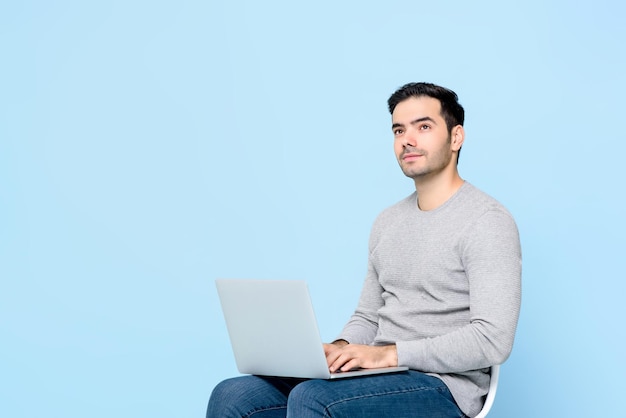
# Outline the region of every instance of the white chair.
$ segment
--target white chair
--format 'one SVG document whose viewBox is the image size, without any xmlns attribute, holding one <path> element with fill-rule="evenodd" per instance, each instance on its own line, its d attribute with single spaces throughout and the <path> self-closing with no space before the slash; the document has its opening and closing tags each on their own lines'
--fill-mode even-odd
<svg viewBox="0 0 626 418">
<path fill-rule="evenodd" d="M 497 389 L 498 382 L 500 365 L 496 365 L 491 367 L 491 377 L 489 389 L 483 408 L 480 412 L 475 418 L 482 418 L 486 417 L 491 408 L 493 404 Z"/>
</svg>

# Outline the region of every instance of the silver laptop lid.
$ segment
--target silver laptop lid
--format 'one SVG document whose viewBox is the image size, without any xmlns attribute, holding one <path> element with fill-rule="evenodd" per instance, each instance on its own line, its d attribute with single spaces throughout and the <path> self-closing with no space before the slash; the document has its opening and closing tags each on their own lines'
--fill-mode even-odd
<svg viewBox="0 0 626 418">
<path fill-rule="evenodd" d="M 217 279 L 216 284 L 238 370 L 242 373 L 262 375 L 328 379 L 330 375 L 324 354 L 322 344 L 306 282 L 301 280 L 261 280 L 239 279 Z"/>
</svg>

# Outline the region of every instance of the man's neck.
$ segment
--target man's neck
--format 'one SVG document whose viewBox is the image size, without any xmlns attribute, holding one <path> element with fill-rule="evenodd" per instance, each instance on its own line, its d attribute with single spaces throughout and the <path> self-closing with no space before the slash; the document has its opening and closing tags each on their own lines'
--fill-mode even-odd
<svg viewBox="0 0 626 418">
<path fill-rule="evenodd" d="M 451 176 L 440 176 L 428 179 L 415 179 L 415 184 L 418 195 L 418 207 L 424 211 L 434 210 L 443 204 L 455 194 L 463 184 L 464 180 L 459 175 L 456 171 Z"/>
</svg>

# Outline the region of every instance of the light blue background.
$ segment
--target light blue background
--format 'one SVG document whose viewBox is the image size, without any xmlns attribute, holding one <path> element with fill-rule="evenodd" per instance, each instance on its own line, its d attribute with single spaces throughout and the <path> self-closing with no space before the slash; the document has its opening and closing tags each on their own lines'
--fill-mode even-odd
<svg viewBox="0 0 626 418">
<path fill-rule="evenodd" d="M 412 192 L 412 182 L 402 175 L 393 156 L 387 97 L 407 81 L 430 81 L 455 89 L 466 109 L 466 141 L 459 165 L 462 176 L 503 202 L 518 220 L 524 252 L 523 305 L 514 352 L 502 369 L 501 383 L 491 417 L 601 417 L 622 415 L 625 384 L 624 337 L 624 180 L 626 69 L 624 9 L 617 1 L 422 2 L 414 1 L 363 2 L 187 1 L 2 1 L 0 13 L 0 417 L 202 417 L 210 391 L 219 380 L 237 374 L 214 285 L 215 277 L 308 279 L 324 340 L 333 338 L 353 310 L 365 272 L 369 229 L 379 211 Z"/>
</svg>

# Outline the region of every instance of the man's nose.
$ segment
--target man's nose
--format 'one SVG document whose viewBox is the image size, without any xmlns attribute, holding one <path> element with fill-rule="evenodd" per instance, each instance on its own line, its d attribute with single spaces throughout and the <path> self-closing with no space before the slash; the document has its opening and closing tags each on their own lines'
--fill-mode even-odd
<svg viewBox="0 0 626 418">
<path fill-rule="evenodd" d="M 416 147 L 417 141 L 417 137 L 416 132 L 412 129 L 408 129 L 403 136 L 403 144 L 405 147 L 408 146 Z"/>
</svg>

